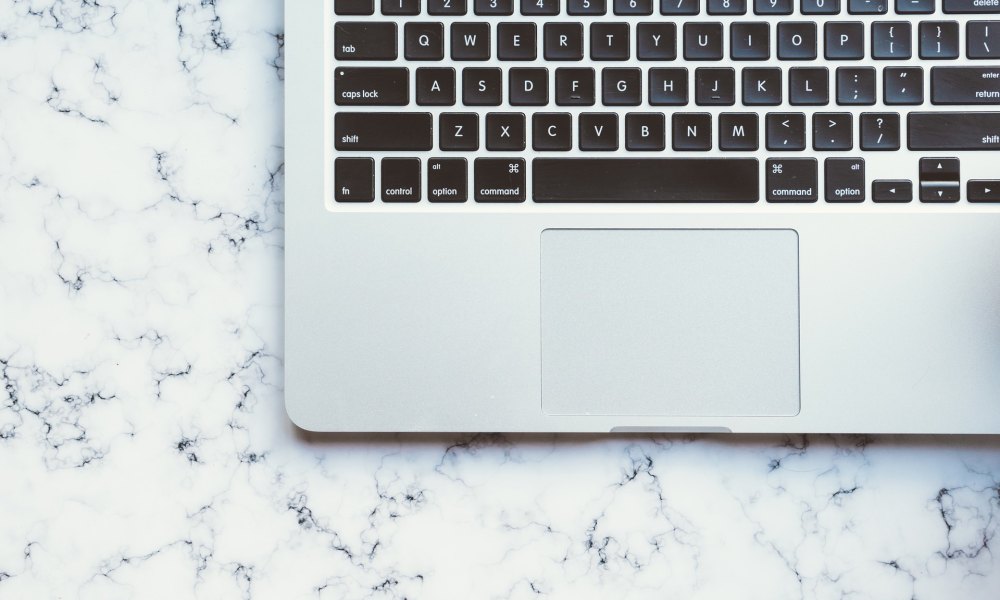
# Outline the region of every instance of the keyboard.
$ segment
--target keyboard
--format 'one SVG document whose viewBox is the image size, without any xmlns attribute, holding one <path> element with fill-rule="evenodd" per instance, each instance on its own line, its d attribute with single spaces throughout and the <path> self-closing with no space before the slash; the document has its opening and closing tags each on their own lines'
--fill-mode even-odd
<svg viewBox="0 0 1000 600">
<path fill-rule="evenodd" d="M 683 204 L 908 203 L 918 204 L 1000 203 L 1000 0 L 333 0 L 329 41 L 332 177 L 331 207 L 409 207 L 440 205 L 679 203 Z"/>
</svg>

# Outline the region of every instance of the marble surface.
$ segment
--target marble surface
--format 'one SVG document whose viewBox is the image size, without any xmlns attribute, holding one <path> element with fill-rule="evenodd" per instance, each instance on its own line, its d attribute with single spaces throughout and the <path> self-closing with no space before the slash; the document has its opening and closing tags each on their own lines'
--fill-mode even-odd
<svg viewBox="0 0 1000 600">
<path fill-rule="evenodd" d="M 554 598 L 929 599 L 996 600 L 1000 595 L 1000 440 L 988 438 L 794 437 L 314 436 L 291 427 L 282 406 L 282 15 L 278 0 L 2 0 L 0 15 L 0 598 Z"/>
</svg>

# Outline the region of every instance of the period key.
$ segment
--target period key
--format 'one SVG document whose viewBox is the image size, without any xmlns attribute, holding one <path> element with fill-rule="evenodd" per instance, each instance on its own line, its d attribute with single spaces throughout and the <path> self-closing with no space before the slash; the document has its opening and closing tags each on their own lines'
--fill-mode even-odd
<svg viewBox="0 0 1000 600">
<path fill-rule="evenodd" d="M 477 158 L 474 163 L 475 175 L 474 180 L 475 184 L 474 197 L 476 202 L 524 202 L 526 198 L 526 186 L 525 160 L 518 158 L 505 159 L 501 158 Z"/>
</svg>

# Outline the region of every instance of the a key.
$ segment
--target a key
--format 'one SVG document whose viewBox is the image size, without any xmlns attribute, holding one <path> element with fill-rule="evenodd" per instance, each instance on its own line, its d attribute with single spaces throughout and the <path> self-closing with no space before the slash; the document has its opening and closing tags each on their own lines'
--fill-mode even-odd
<svg viewBox="0 0 1000 600">
<path fill-rule="evenodd" d="M 384 202 L 418 202 L 421 198 L 421 162 L 419 158 L 383 158 L 381 162 L 381 196 Z"/>
<path fill-rule="evenodd" d="M 924 102 L 923 88 L 924 75 L 922 67 L 886 67 L 883 72 L 884 76 L 884 103 L 888 105 L 918 105 Z"/>
<path fill-rule="evenodd" d="M 855 15 L 875 15 L 886 14 L 888 9 L 887 0 L 848 0 L 848 13 Z"/>
<path fill-rule="evenodd" d="M 689 100 L 688 87 L 688 68 L 651 68 L 649 72 L 649 104 L 656 106 L 680 106 L 687 105 Z"/>
<path fill-rule="evenodd" d="M 782 73 L 780 68 L 744 68 L 742 72 L 743 86 L 742 96 L 744 105 L 751 106 L 760 106 L 779 105 L 782 101 Z"/>
<path fill-rule="evenodd" d="M 567 0 L 567 14 L 575 16 L 594 16 L 603 15 L 607 13 L 606 0 Z"/>
<path fill-rule="evenodd" d="M 925 21 L 920 23 L 919 30 L 919 56 L 923 59 L 954 59 L 959 57 L 959 24 L 954 21 Z"/>
<path fill-rule="evenodd" d="M 525 124 L 525 115 L 521 113 L 488 113 L 485 120 L 486 132 L 486 150 L 491 151 L 523 151 L 526 147 Z"/>
<path fill-rule="evenodd" d="M 572 116 L 568 113 L 535 113 L 532 118 L 532 149 L 539 151 L 568 151 L 572 149 Z"/>
<path fill-rule="evenodd" d="M 596 100 L 595 91 L 595 75 L 594 68 L 556 68 L 555 82 L 556 94 L 556 104 L 560 106 L 593 106 Z"/>
<path fill-rule="evenodd" d="M 815 22 L 780 22 L 777 29 L 778 44 L 777 55 L 780 60 L 814 60 L 817 56 L 817 28 Z"/>
<path fill-rule="evenodd" d="M 376 106 L 405 106 L 409 100 L 409 77 L 407 68 L 360 68 L 338 67 L 335 72 L 334 82 L 335 104 L 342 106 L 371 105 Z"/>
<path fill-rule="evenodd" d="M 766 60 L 770 58 L 770 25 L 766 22 L 748 22 L 746 23 L 733 23 L 730 28 L 730 55 L 733 60 Z"/>
<path fill-rule="evenodd" d="M 875 180 L 872 184 L 872 198 L 875 203 L 907 203 L 912 201 L 913 197 L 913 185 L 911 180 Z"/>
<path fill-rule="evenodd" d="M 477 158 L 474 162 L 474 198 L 476 202 L 524 202 L 526 198 L 526 177 L 525 160 L 520 158 Z"/>
<path fill-rule="evenodd" d="M 374 198 L 374 160 L 370 158 L 337 158 L 334 162 L 334 199 L 338 202 L 372 202 Z"/>
<path fill-rule="evenodd" d="M 665 149 L 665 122 L 663 113 L 628 113 L 625 117 L 625 146 L 628 151 L 661 151 Z"/>
<path fill-rule="evenodd" d="M 476 15 L 495 16 L 503 16 L 512 15 L 514 11 L 514 0 L 474 0 L 474 12 Z"/>
<path fill-rule="evenodd" d="M 573 61 L 583 60 L 583 27 L 581 23 L 545 23 L 544 28 L 544 56 L 546 60 Z"/>
<path fill-rule="evenodd" d="M 613 0 L 613 6 L 614 14 L 619 15 L 651 15 L 653 11 L 653 0 Z"/>
<path fill-rule="evenodd" d="M 754 151 L 759 148 L 758 117 L 757 113 L 722 113 L 719 118 L 719 149 L 726 151 Z"/>
<path fill-rule="evenodd" d="M 723 27 L 721 23 L 684 23 L 684 55 L 686 60 L 721 60 L 723 56 Z"/>
<path fill-rule="evenodd" d="M 765 194 L 767 202 L 795 203 L 800 202 L 816 202 L 818 198 L 818 164 L 815 158 L 791 158 L 787 159 L 768 159 L 765 164 L 766 177 Z"/>
<path fill-rule="evenodd" d="M 835 15 L 840 14 L 841 10 L 840 0 L 800 0 L 800 10 L 803 15 Z"/>
<path fill-rule="evenodd" d="M 984 13 L 995 14 L 1000 14 L 1000 4 L 995 0 L 943 0 L 943 12 L 951 14 L 980 14 Z"/>
<path fill-rule="evenodd" d="M 805 113 L 767 113 L 766 118 L 766 149 L 774 151 L 800 151 L 806 148 Z"/>
<path fill-rule="evenodd" d="M 860 158 L 826 158 L 825 163 L 825 201 L 830 202 L 863 202 L 866 198 L 865 161 Z"/>
<path fill-rule="evenodd" d="M 1000 59 L 1000 21 L 968 21 L 966 31 L 966 56 L 971 59 Z"/>
<path fill-rule="evenodd" d="M 559 14 L 560 8 L 560 0 L 521 0 L 520 7 L 520 11 L 522 15 L 554 16 Z"/>
<path fill-rule="evenodd" d="M 521 61 L 535 60 L 537 56 L 536 27 L 534 23 L 500 23 L 497 27 L 497 55 L 500 60 Z"/>
<path fill-rule="evenodd" d="M 932 14 L 935 10 L 935 0 L 896 0 L 895 9 L 897 14 Z"/>
<path fill-rule="evenodd" d="M 490 59 L 490 28 L 488 23 L 453 23 L 450 28 L 451 42 L 451 59 L 459 61 L 484 61 Z"/>
<path fill-rule="evenodd" d="M 1000 112 L 910 112 L 908 116 L 908 147 L 912 150 L 959 150 L 992 151 L 1000 150 Z"/>
<path fill-rule="evenodd" d="M 392 16 L 396 15 L 403 16 L 411 16 L 420 14 L 421 6 L 421 0 L 381 0 L 381 11 L 383 15 Z"/>
<path fill-rule="evenodd" d="M 708 151 L 712 149 L 712 115 L 707 113 L 674 113 L 672 117 L 672 148 L 676 151 Z"/>
<path fill-rule="evenodd" d="M 625 23 L 600 23 L 596 22 L 590 25 L 590 59 L 595 60 L 604 60 L 613 61 L 628 60 L 630 51 L 629 40 L 629 25 Z"/>
<path fill-rule="evenodd" d="M 901 60 L 910 59 L 912 55 L 911 40 L 912 34 L 910 22 L 872 22 L 872 58 L 879 60 Z"/>
<path fill-rule="evenodd" d="M 851 113 L 814 113 L 813 118 L 813 148 L 818 151 L 848 151 L 853 149 L 853 119 Z"/>
<path fill-rule="evenodd" d="M 948 158 L 926 157 L 919 160 L 920 186 L 920 201 L 925 202 L 942 203 L 959 202 L 961 189 L 960 164 L 958 158 Z"/>
<path fill-rule="evenodd" d="M 432 158 L 427 161 L 427 197 L 432 202 L 466 202 L 468 198 L 467 163 L 466 158 Z"/>
<path fill-rule="evenodd" d="M 699 14 L 700 8 L 700 0 L 660 0 L 660 14 L 672 16 L 687 16 Z"/>
<path fill-rule="evenodd" d="M 380 151 L 422 151 L 430 150 L 432 146 L 432 121 L 430 113 L 401 113 L 379 112 L 375 113 L 337 112 L 334 118 L 335 123 L 334 134 L 336 150 L 349 151 L 369 150 Z"/>
<path fill-rule="evenodd" d="M 549 99 L 548 88 L 548 70 L 544 68 L 511 68 L 508 73 L 508 80 L 509 84 L 508 97 L 511 106 L 543 106 L 547 104 Z"/>
<path fill-rule="evenodd" d="M 754 13 L 757 15 L 789 15 L 793 13 L 793 0 L 754 0 Z"/>
<path fill-rule="evenodd" d="M 969 202 L 984 202 L 995 203 L 1000 202 L 1000 179 L 994 179 L 992 180 L 969 180 L 967 186 L 967 197 Z"/>
<path fill-rule="evenodd" d="M 829 104 L 829 70 L 825 67 L 794 67 L 789 70 L 789 103 L 798 106 L 820 106 Z"/>
<path fill-rule="evenodd" d="M 641 87 L 642 73 L 640 69 L 634 68 L 604 68 L 602 72 L 602 103 L 607 106 L 636 106 L 641 103 L 642 93 Z"/>
<path fill-rule="evenodd" d="M 502 100 L 501 75 L 501 68 L 465 68 L 462 73 L 463 79 L 463 103 L 467 106 L 499 106 Z"/>
<path fill-rule="evenodd" d="M 859 60 L 864 58 L 864 25 L 859 22 L 827 22 L 824 27 L 824 55 L 827 60 Z"/>
<path fill-rule="evenodd" d="M 746 0 L 706 0 L 707 4 L 707 13 L 710 15 L 742 15 L 746 14 L 747 10 Z"/>
<path fill-rule="evenodd" d="M 427 0 L 427 11 L 429 15 L 454 16 L 460 16 L 467 14 L 467 7 L 466 0 Z"/>
<path fill-rule="evenodd" d="M 451 106 L 456 103 L 455 68 L 422 67 L 417 69 L 416 78 L 416 101 L 419 106 Z"/>
<path fill-rule="evenodd" d="M 374 0 L 335 0 L 334 5 L 334 11 L 336 15 L 370 15 L 374 14 Z"/>
<path fill-rule="evenodd" d="M 397 31 L 395 23 L 360 22 L 336 22 L 334 28 L 334 58 L 339 61 L 356 60 L 395 60 L 397 56 Z"/>
<path fill-rule="evenodd" d="M 586 151 L 613 151 L 619 148 L 618 118 L 617 113 L 580 113 L 578 120 L 579 149 Z"/>
<path fill-rule="evenodd" d="M 408 60 L 442 60 L 444 56 L 444 28 L 441 22 L 421 23 L 407 23 L 404 27 L 404 57 Z"/>
<path fill-rule="evenodd" d="M 702 106 L 715 105 L 729 106 L 735 104 L 735 71 L 731 68 L 696 68 L 695 73 L 695 103 Z"/>
<path fill-rule="evenodd" d="M 676 42 L 676 23 L 640 23 L 636 29 L 636 55 L 639 60 L 671 61 L 677 59 Z"/>
<path fill-rule="evenodd" d="M 862 150 L 871 151 L 894 151 L 900 149 L 900 117 L 898 113 L 862 113 L 860 117 L 860 146 Z"/>
<path fill-rule="evenodd" d="M 875 104 L 876 85 L 875 80 L 875 69 L 870 67 L 854 68 L 841 67 L 836 70 L 837 84 L 837 103 L 841 105 L 871 105 Z"/>
<path fill-rule="evenodd" d="M 439 148 L 443 151 L 475 151 L 479 149 L 479 113 L 442 113 L 439 118 Z"/>
<path fill-rule="evenodd" d="M 932 67 L 931 72 L 931 103 L 941 105 L 1000 105 L 1000 67 Z"/>
</svg>

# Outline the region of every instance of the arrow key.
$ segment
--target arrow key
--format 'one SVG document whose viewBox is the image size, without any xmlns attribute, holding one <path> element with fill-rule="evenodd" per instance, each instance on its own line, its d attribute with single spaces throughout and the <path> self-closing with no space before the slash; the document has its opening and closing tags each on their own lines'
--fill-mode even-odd
<svg viewBox="0 0 1000 600">
<path fill-rule="evenodd" d="M 938 182 L 953 182 L 957 183 L 960 179 L 960 163 L 958 158 L 921 158 L 919 165 L 920 177 L 921 181 Z"/>
<path fill-rule="evenodd" d="M 1000 180 L 969 180 L 967 188 L 968 201 L 972 202 L 1000 202 Z"/>
<path fill-rule="evenodd" d="M 874 202 L 883 203 L 902 203 L 911 202 L 913 198 L 913 183 L 909 180 L 875 180 L 872 185 L 872 198 Z"/>
<path fill-rule="evenodd" d="M 920 198 L 922 202 L 929 203 L 950 203 L 959 202 L 961 187 L 959 182 L 921 181 L 920 188 Z"/>
</svg>

